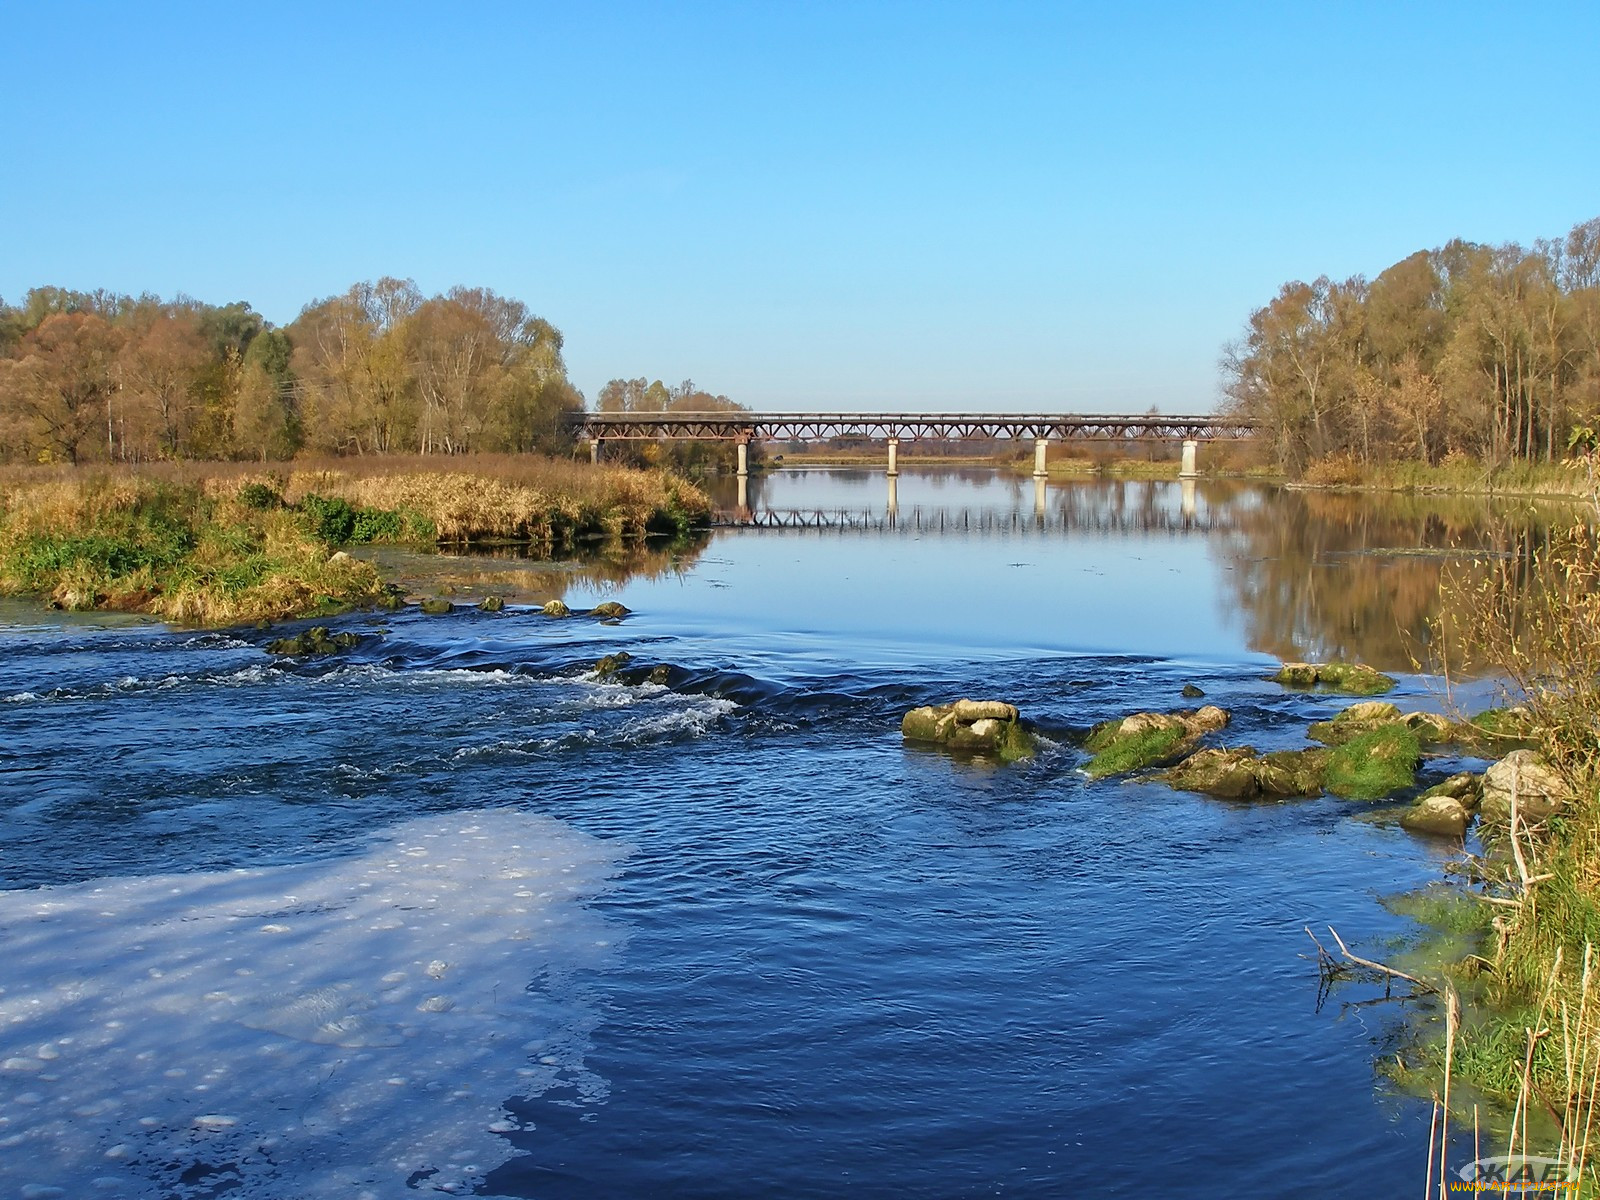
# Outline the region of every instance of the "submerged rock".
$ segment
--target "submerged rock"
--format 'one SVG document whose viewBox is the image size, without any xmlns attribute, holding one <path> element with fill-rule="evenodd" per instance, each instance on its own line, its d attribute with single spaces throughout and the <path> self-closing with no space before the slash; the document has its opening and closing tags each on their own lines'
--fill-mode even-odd
<svg viewBox="0 0 1600 1200">
<path fill-rule="evenodd" d="M 1332 751 L 1328 759 L 1323 781 L 1326 790 L 1348 799 L 1375 800 L 1388 797 L 1414 786 L 1416 773 L 1421 760 L 1421 746 L 1416 734 L 1402 724 L 1395 723 L 1363 732 Z"/>
<path fill-rule="evenodd" d="M 1203 689 L 1191 683 L 1186 683 L 1181 690 L 1181 695 L 1185 698 L 1191 699 L 1203 697 L 1206 694 Z"/>
<path fill-rule="evenodd" d="M 1147 767 L 1170 765 L 1190 754 L 1204 735 L 1225 728 L 1230 720 L 1229 713 L 1216 706 L 1205 706 L 1199 709 L 1170 713 L 1142 712 L 1098 724 L 1091 731 L 1084 745 L 1094 756 L 1084 769 L 1093 779 L 1122 774 Z"/>
<path fill-rule="evenodd" d="M 498 596 L 487 596 L 477 606 L 480 611 L 492 613 L 501 612 L 504 608 L 504 599 Z"/>
<path fill-rule="evenodd" d="M 1397 685 L 1393 678 L 1365 665 L 1335 662 L 1320 664 L 1285 662 L 1277 674 L 1272 677 L 1273 681 L 1292 687 L 1315 688 L 1355 695 L 1376 695 L 1388 692 Z"/>
<path fill-rule="evenodd" d="M 1566 779 L 1535 751 L 1519 748 L 1489 767 L 1482 780 L 1481 813 L 1486 821 L 1502 824 L 1509 824 L 1513 787 L 1516 793 L 1519 819 L 1539 821 L 1558 813 L 1572 798 L 1572 790 Z"/>
<path fill-rule="evenodd" d="M 438 597 L 423 600 L 420 605 L 421 612 L 428 615 L 447 615 L 454 611 L 454 605 L 448 598 Z"/>
<path fill-rule="evenodd" d="M 630 614 L 631 610 L 616 601 L 606 601 L 596 606 L 590 610 L 592 616 L 611 619 L 620 618 Z"/>
<path fill-rule="evenodd" d="M 1015 706 L 999 701 L 978 701 L 962 699 L 951 704 L 940 706 L 924 706 L 907 712 L 902 720 L 902 737 L 908 741 L 931 743 L 959 753 L 994 755 L 1005 762 L 1033 756 L 1036 746 L 1034 735 L 1025 727 Z"/>
<path fill-rule="evenodd" d="M 570 608 L 562 601 L 557 598 L 544 604 L 541 609 L 544 615 L 552 617 L 568 617 L 571 612 Z"/>
<path fill-rule="evenodd" d="M 266 648 L 269 653 L 290 656 L 325 656 L 352 649 L 362 642 L 361 636 L 350 631 L 331 635 L 325 626 L 314 626 L 298 634 L 268 642 Z"/>
<path fill-rule="evenodd" d="M 1319 749 L 1276 752 L 1261 757 L 1251 746 L 1234 749 L 1200 749 L 1189 756 L 1159 777 L 1175 788 L 1232 800 L 1275 800 L 1298 796 L 1314 796 L 1322 791 L 1322 774 L 1329 751 Z"/>
</svg>

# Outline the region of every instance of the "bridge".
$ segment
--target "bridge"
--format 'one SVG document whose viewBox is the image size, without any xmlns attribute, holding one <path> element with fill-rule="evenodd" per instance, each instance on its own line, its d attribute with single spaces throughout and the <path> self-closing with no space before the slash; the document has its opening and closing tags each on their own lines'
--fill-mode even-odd
<svg viewBox="0 0 1600 1200">
<path fill-rule="evenodd" d="M 1111 414 L 881 413 L 839 413 L 669 412 L 600 412 L 575 414 L 570 425 L 577 437 L 588 439 L 592 460 L 598 461 L 604 442 L 613 439 L 674 439 L 734 441 L 738 448 L 738 476 L 748 476 L 747 447 L 753 441 L 816 441 L 836 437 L 857 437 L 885 442 L 889 476 L 897 475 L 897 452 L 900 441 L 991 439 L 1035 440 L 1035 477 L 1045 478 L 1047 445 L 1051 441 L 1180 441 L 1183 449 L 1182 476 L 1197 476 L 1197 447 L 1201 441 L 1245 439 L 1257 431 L 1253 422 L 1220 415 Z"/>
</svg>

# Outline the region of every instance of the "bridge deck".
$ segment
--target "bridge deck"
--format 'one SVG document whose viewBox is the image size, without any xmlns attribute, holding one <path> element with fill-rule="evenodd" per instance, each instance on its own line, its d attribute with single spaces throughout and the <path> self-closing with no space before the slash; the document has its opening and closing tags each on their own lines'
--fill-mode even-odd
<svg viewBox="0 0 1600 1200">
<path fill-rule="evenodd" d="M 1218 414 L 1182 415 L 1142 414 L 850 413 L 663 412 L 659 413 L 582 413 L 572 418 L 574 432 L 594 440 L 655 438 L 750 441 L 821 440 L 837 437 L 914 440 L 961 440 L 987 438 L 1124 441 L 1143 440 L 1216 440 L 1249 438 L 1255 434 L 1254 423 Z"/>
</svg>

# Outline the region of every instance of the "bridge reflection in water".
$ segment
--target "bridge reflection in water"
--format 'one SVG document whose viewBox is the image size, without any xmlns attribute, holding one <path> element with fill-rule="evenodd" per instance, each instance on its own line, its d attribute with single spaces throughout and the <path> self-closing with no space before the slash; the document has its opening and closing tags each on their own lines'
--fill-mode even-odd
<svg viewBox="0 0 1600 1200">
<path fill-rule="evenodd" d="M 894 532 L 917 534 L 1055 534 L 1090 533 L 1101 534 L 1156 533 L 1172 535 L 1237 532 L 1241 515 L 1236 504 L 1210 505 L 1199 502 L 1195 479 L 1177 480 L 1177 504 L 1174 508 L 1172 481 L 1127 481 L 1111 495 L 1102 490 L 1070 486 L 1048 491 L 1044 479 L 1032 479 L 1033 504 L 1030 512 L 1020 506 L 948 506 L 935 503 L 900 506 L 897 476 L 886 479 L 886 503 L 881 507 L 848 506 L 774 507 L 751 503 L 748 481 L 739 478 L 735 505 L 717 510 L 712 521 L 716 528 L 735 529 Z"/>
</svg>

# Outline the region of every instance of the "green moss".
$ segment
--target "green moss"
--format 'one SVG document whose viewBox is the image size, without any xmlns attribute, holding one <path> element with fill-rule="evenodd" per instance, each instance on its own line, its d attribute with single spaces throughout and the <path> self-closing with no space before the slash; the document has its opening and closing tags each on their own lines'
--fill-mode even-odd
<svg viewBox="0 0 1600 1200">
<path fill-rule="evenodd" d="M 1092 732 L 1087 747 L 1097 752 L 1084 769 L 1091 779 L 1126 773 L 1157 764 L 1171 757 L 1186 737 L 1186 731 L 1180 728 L 1158 728 L 1123 738 L 1103 734 L 1103 725 Z"/>
<path fill-rule="evenodd" d="M 1381 727 L 1359 735 L 1333 751 L 1329 756 L 1323 783 L 1327 790 L 1348 799 L 1373 800 L 1389 797 L 1414 785 L 1416 772 L 1421 756 L 1421 747 L 1416 735 L 1401 724 Z"/>
<path fill-rule="evenodd" d="M 1452 934 L 1484 934 L 1491 929 L 1495 911 L 1494 907 L 1453 886 L 1433 885 L 1383 898 L 1384 907 L 1395 914 L 1407 917 L 1432 929 Z"/>
</svg>

